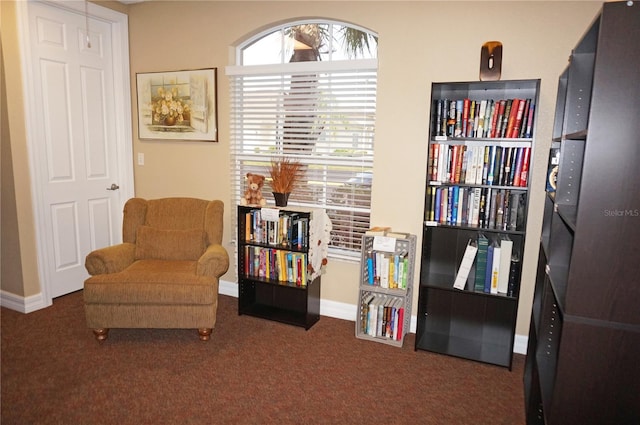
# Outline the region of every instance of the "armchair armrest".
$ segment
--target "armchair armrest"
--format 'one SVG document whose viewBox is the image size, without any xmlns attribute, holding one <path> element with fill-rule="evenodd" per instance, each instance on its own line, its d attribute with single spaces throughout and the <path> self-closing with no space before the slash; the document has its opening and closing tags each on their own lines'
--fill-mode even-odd
<svg viewBox="0 0 640 425">
<path fill-rule="evenodd" d="M 227 272 L 229 265 L 229 257 L 227 251 L 222 245 L 217 244 L 213 244 L 208 247 L 204 253 L 199 259 L 197 263 L 197 275 L 206 275 L 216 277 L 218 278 Z"/>
<path fill-rule="evenodd" d="M 135 258 L 135 244 L 129 243 L 120 244 L 95 250 L 88 254 L 85 260 L 85 266 L 90 275 L 97 275 L 102 274 L 115 273 L 123 270 L 133 263 Z"/>
</svg>

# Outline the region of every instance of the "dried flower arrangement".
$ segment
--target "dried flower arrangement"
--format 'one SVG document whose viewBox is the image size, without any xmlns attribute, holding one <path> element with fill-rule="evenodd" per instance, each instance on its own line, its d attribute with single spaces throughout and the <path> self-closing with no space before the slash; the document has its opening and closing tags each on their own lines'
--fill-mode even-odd
<svg viewBox="0 0 640 425">
<path fill-rule="evenodd" d="M 269 171 L 271 179 L 271 183 L 272 191 L 276 193 L 291 193 L 294 188 L 301 178 L 302 172 L 302 165 L 299 161 L 295 161 L 286 157 L 281 157 L 279 158 L 272 158 Z"/>
</svg>

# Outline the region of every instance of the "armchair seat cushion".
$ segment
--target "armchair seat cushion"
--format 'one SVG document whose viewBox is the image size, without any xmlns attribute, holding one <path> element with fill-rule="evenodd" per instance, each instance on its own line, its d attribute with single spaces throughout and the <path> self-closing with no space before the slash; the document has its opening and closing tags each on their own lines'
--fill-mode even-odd
<svg viewBox="0 0 640 425">
<path fill-rule="evenodd" d="M 152 260 L 138 260 L 121 272 L 93 276 L 86 280 L 84 288 L 84 301 L 88 304 L 130 304 L 163 305 L 209 305 L 217 302 L 218 288 L 217 279 L 209 276 L 196 276 L 196 261 Z"/>
</svg>

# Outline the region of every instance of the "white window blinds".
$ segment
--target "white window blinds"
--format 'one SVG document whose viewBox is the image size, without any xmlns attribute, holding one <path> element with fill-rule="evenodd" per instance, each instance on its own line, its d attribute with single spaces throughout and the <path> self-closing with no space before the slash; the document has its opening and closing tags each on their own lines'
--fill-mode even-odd
<svg viewBox="0 0 640 425">
<path fill-rule="evenodd" d="M 232 66 L 225 69 L 231 83 L 231 173 L 233 177 L 232 205 L 237 205 L 245 190 L 245 177 L 248 172 L 263 174 L 268 178 L 262 193 L 268 203 L 273 205 L 268 171 L 271 159 L 283 155 L 302 162 L 305 172 L 303 181 L 289 197 L 289 205 L 325 208 L 331 219 L 333 226 L 329 255 L 351 257 L 359 252 L 362 234 L 369 226 L 376 103 L 377 59 L 323 62 L 306 62 L 260 66 Z"/>
</svg>

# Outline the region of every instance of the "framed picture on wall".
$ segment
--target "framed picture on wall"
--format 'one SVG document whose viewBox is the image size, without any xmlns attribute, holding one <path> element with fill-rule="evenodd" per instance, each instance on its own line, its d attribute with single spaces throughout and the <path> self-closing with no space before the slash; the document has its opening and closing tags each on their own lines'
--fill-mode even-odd
<svg viewBox="0 0 640 425">
<path fill-rule="evenodd" d="M 218 142 L 217 119 L 217 67 L 207 69 L 161 72 L 137 73 L 138 131 L 139 139 L 176 140 L 182 140 Z"/>
</svg>

